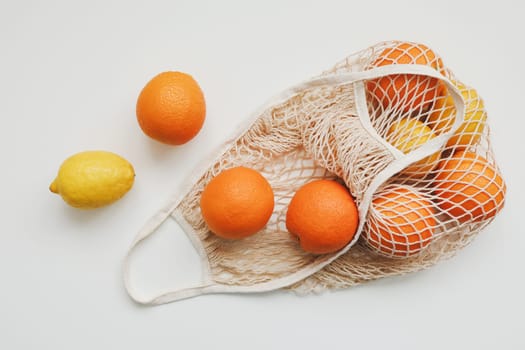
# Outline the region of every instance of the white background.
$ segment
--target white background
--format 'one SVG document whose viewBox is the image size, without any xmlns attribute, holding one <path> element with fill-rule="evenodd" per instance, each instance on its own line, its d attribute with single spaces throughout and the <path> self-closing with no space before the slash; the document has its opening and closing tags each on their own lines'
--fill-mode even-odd
<svg viewBox="0 0 525 350">
<path fill-rule="evenodd" d="M 523 14 L 525 9 L 522 1 L 429 1 L 395 1 L 380 3 L 369 1 L 201 1 L 0 1 L 0 22 L 1 214 L 0 247 L 0 349 L 170 349 L 211 348 L 246 349 L 367 349 L 524 349 L 524 204 L 524 75 Z M 397 39 L 424 42 L 438 52 L 463 81 L 477 88 L 486 101 L 492 132 L 493 147 L 508 186 L 506 209 L 473 243 L 452 259 L 423 272 L 382 280 L 339 292 L 303 297 L 281 292 L 262 295 L 210 295 L 153 308 L 136 306 L 127 296 L 122 284 L 121 263 L 133 237 L 148 218 L 163 206 L 192 168 L 216 147 L 256 108 L 271 96 L 330 67 L 345 56 L 382 40 Z M 208 111 L 203 131 L 190 143 L 180 147 L 165 146 L 148 139 L 139 129 L 133 109 L 140 89 L 153 76 L 163 70 L 181 70 L 194 75 L 206 95 Z M 120 201 L 109 207 L 93 211 L 80 211 L 68 207 L 47 189 L 65 157 L 86 149 L 104 149 L 121 154 L 135 166 L 137 176 L 134 188 Z M 198 272 L 197 260 L 178 228 L 167 228 L 144 247 L 134 265 L 145 291 L 187 283 Z"/>
</svg>

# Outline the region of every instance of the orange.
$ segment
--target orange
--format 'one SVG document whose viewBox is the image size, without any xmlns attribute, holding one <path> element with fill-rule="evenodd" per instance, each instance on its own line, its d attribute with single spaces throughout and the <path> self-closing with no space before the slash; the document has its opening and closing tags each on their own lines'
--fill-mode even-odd
<svg viewBox="0 0 525 350">
<path fill-rule="evenodd" d="M 204 96 L 197 82 L 187 73 L 167 71 L 159 74 L 149 81 L 142 90 L 137 100 L 136 113 L 139 124 L 144 133 L 155 140 L 172 145 L 181 145 L 191 140 L 201 129 L 205 119 L 206 110 Z"/>
<path fill-rule="evenodd" d="M 322 254 L 334 252 L 346 246 L 353 238 L 357 229 L 358 221 L 358 213 L 356 205 L 347 188 L 337 182 L 330 180 L 316 180 L 301 187 L 295 194 L 289 204 L 286 215 L 286 226 L 289 232 L 298 237 L 303 250 L 316 254 Z"/>
<path fill-rule="evenodd" d="M 407 257 L 418 253 L 428 246 L 432 239 L 436 222 L 432 202 L 424 194 L 412 187 L 404 185 L 390 185 L 376 195 L 372 201 L 364 236 L 366 242 L 375 250 L 384 255 L 392 257 Z"/>
<path fill-rule="evenodd" d="M 460 223 L 469 222 L 479 222 L 494 217 L 503 207 L 506 190 L 506 186 L 498 170 L 483 157 L 473 152 L 463 150 L 456 153 L 450 158 L 441 161 L 436 170 L 437 174 L 434 180 L 435 193 L 438 198 L 437 205 L 451 217 L 457 219 Z"/>
<path fill-rule="evenodd" d="M 231 239 L 240 239 L 254 234 L 264 228 L 272 214 L 274 206 L 274 197 L 272 188 L 266 179 L 257 171 L 246 167 L 236 167 L 225 170 L 211 180 L 204 189 L 201 196 L 200 205 L 202 216 L 211 231 L 222 238 Z"/>
<path fill-rule="evenodd" d="M 438 79 L 426 76 L 410 74 L 393 74 L 376 79 L 371 80 L 367 82 L 367 90 L 371 93 L 375 100 L 381 104 L 385 109 L 396 109 L 400 108 L 402 112 L 406 112 L 417 109 L 427 109 L 440 91 L 440 85 Z M 429 48 L 422 44 L 406 42 L 401 42 L 392 47 L 385 48 L 379 55 L 377 59 L 371 65 L 377 67 L 399 64 L 413 64 L 426 65 L 440 71 L 444 68 L 441 59 Z"/>
</svg>

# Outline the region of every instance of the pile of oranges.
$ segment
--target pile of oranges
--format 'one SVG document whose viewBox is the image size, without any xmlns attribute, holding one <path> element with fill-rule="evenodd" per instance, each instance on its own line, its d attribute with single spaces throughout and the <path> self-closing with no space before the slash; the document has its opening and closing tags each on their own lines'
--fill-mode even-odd
<svg viewBox="0 0 525 350">
<path fill-rule="evenodd" d="M 392 183 L 381 189 L 373 198 L 363 236 L 369 246 L 381 254 L 392 257 L 408 257 L 419 253 L 430 244 L 439 228 L 446 223 L 448 227 L 484 221 L 494 217 L 503 206 L 506 186 L 497 168 L 488 160 L 476 152 L 485 128 L 486 116 L 483 103 L 476 90 L 454 81 L 465 102 L 464 121 L 451 136 L 442 150 L 413 163 L 403 170 L 400 175 L 410 179 L 411 185 Z M 451 130 L 456 118 L 454 102 L 443 83 L 432 77 L 408 74 L 395 74 L 368 81 L 366 85 L 369 99 L 391 123 L 384 134 L 387 141 L 402 152 L 407 153 L 414 150 L 436 136 Z M 403 42 L 384 49 L 370 66 L 377 67 L 392 64 L 415 64 L 426 65 L 442 73 L 446 71 L 441 60 L 432 50 L 421 44 Z"/>
<path fill-rule="evenodd" d="M 286 217 L 286 227 L 292 236 L 299 240 L 301 246 L 305 251 L 316 254 L 323 254 L 338 251 L 351 241 L 356 232 L 358 224 L 358 211 L 354 200 L 345 186 L 333 180 L 317 180 L 308 183 L 301 187 L 295 194 L 289 204 Z M 200 203 L 201 213 L 209 229 L 217 235 L 226 239 L 238 239 L 247 237 L 255 234 L 265 227 L 271 216 L 274 208 L 274 197 L 272 187 L 263 176 L 255 170 L 243 167 L 236 167 L 225 170 L 211 180 L 202 192 Z"/>
<path fill-rule="evenodd" d="M 411 180 L 384 185 L 372 198 L 362 237 L 370 248 L 383 255 L 391 257 L 408 257 L 419 253 L 431 243 L 441 225 L 446 222 L 457 226 L 485 221 L 493 217 L 503 206 L 506 188 L 500 173 L 493 163 L 475 151 L 485 129 L 486 115 L 483 103 L 476 90 L 454 81 L 466 104 L 463 124 L 450 136 L 444 149 L 409 165 L 400 174 Z M 455 104 L 444 84 L 437 78 L 412 74 L 394 74 L 367 81 L 365 85 L 369 102 L 389 116 L 390 122 L 383 135 L 390 144 L 404 153 L 411 152 L 435 137 L 452 129 L 456 119 Z M 286 211 L 286 228 L 305 251 L 315 254 L 331 253 L 343 249 L 355 236 L 359 221 L 359 213 L 353 197 L 344 185 L 335 180 L 317 180 L 303 185 L 293 196 Z M 202 193 L 200 203 L 201 213 L 210 231 L 225 239 L 240 239 L 259 233 L 271 218 L 274 210 L 274 195 L 271 185 L 258 171 L 244 167 L 236 167 L 225 170 L 209 181 Z M 140 126 L 147 135 L 159 141 L 174 145 L 186 143 L 198 133 L 203 124 L 206 111 L 202 91 L 190 75 L 177 72 L 165 72 L 152 79 L 140 94 L 137 105 L 137 116 Z M 370 68 L 398 64 L 411 64 L 426 65 L 442 73 L 446 72 L 441 59 L 425 45 L 402 42 L 384 49 L 371 64 Z"/>
<path fill-rule="evenodd" d="M 271 186 L 261 173 L 255 170 L 241 166 L 224 170 L 210 181 L 202 192 L 200 202 L 201 214 L 211 232 L 224 239 L 242 239 L 261 231 L 266 225 L 272 215 L 274 208 L 274 194 Z M 346 187 L 337 182 L 329 180 L 319 180 L 307 184 L 298 191 L 290 203 L 287 215 L 287 226 L 291 234 L 299 239 L 302 249 L 315 254 L 322 254 L 336 251 L 344 247 L 354 236 L 357 229 L 358 215 L 356 204 Z M 193 139 L 203 126 L 206 110 L 204 96 L 197 82 L 189 74 L 178 72 L 163 72 L 149 81 L 139 95 L 136 108 L 137 120 L 144 133 L 157 141 L 171 145 L 181 145 Z"/>
</svg>

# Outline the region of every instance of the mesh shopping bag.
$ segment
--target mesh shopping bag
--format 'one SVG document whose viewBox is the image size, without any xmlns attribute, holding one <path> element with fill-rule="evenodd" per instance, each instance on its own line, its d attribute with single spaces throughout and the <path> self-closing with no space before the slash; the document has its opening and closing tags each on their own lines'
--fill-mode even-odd
<svg viewBox="0 0 525 350">
<path fill-rule="evenodd" d="M 148 222 L 135 239 L 125 262 L 125 283 L 130 296 L 139 303 L 160 304 L 198 295 L 212 293 L 260 292 L 286 288 L 302 293 L 347 287 L 378 278 L 421 270 L 455 254 L 472 240 L 479 231 L 491 221 L 504 204 L 505 185 L 496 164 L 490 145 L 486 111 L 477 91 L 461 83 L 443 63 L 442 59 L 425 45 L 405 42 L 384 42 L 349 56 L 321 75 L 282 92 L 256 111 L 224 146 L 203 163 L 171 201 Z M 335 253 L 318 255 L 306 253 L 286 230 L 286 209 L 294 193 L 303 185 L 314 180 L 327 178 L 342 181 L 354 197 L 359 209 L 359 227 L 352 241 Z M 245 166 L 259 171 L 271 184 L 275 197 L 274 212 L 266 227 L 255 235 L 239 240 L 225 240 L 211 233 L 202 217 L 199 205 L 200 195 L 209 181 L 224 170 L 237 166 Z M 162 291 L 152 297 L 139 294 L 129 272 L 129 260 L 135 247 L 156 231 L 166 220 L 174 220 L 183 228 L 201 257 L 203 273 L 202 283 L 194 287 Z"/>
</svg>

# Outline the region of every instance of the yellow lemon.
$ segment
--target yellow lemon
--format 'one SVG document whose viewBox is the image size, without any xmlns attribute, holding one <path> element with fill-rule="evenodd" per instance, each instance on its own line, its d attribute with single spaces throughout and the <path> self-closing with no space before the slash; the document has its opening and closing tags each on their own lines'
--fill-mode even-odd
<svg viewBox="0 0 525 350">
<path fill-rule="evenodd" d="M 454 82 L 461 94 L 465 102 L 465 112 L 464 121 L 447 143 L 447 147 L 460 146 L 461 148 L 478 143 L 484 130 L 487 117 L 484 107 L 483 101 L 479 96 L 475 89 L 466 86 L 459 82 Z M 446 96 L 448 97 L 443 96 L 436 101 L 432 113 L 430 113 L 427 120 L 428 124 L 436 134 L 440 134 L 449 131 L 455 120 L 455 107 L 451 95 Z"/>
<path fill-rule="evenodd" d="M 51 192 L 59 194 L 65 202 L 74 207 L 86 209 L 98 208 L 112 203 L 119 199 L 127 193 L 134 183 L 135 174 L 132 165 L 125 159 L 113 153 L 104 151 L 86 151 L 74 155 L 65 160 L 62 164 L 55 179 L 51 184 L 49 188 Z"/>
<path fill-rule="evenodd" d="M 404 153 L 408 153 L 421 146 L 436 136 L 432 130 L 422 122 L 416 119 L 409 118 L 405 118 L 399 120 L 392 124 L 387 133 L 387 141 Z M 403 173 L 410 175 L 414 175 L 422 177 L 426 176 L 437 165 L 440 156 L 440 152 L 435 153 L 416 162 L 406 168 Z"/>
</svg>

